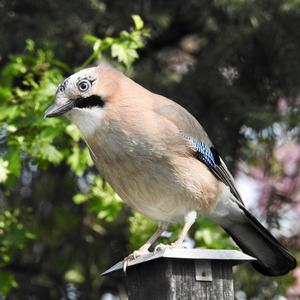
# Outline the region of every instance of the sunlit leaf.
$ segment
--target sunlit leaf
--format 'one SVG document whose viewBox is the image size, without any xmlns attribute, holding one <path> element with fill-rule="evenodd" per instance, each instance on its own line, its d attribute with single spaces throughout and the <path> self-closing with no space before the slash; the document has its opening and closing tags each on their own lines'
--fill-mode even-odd
<svg viewBox="0 0 300 300">
<path fill-rule="evenodd" d="M 8 161 L 6 161 L 1 158 L 0 159 L 0 182 L 5 182 L 8 176 L 8 175 L 10 172 L 8 169 L 8 165 L 9 165 Z"/>
<path fill-rule="evenodd" d="M 18 177 L 20 174 L 21 166 L 20 151 L 16 148 L 9 148 L 7 153 L 5 156 L 5 157 L 8 161 L 9 165 L 8 163 L 10 173 Z"/>
<path fill-rule="evenodd" d="M 64 276 L 66 281 L 78 283 L 81 283 L 85 280 L 82 274 L 78 268 L 74 268 L 67 271 Z"/>
<path fill-rule="evenodd" d="M 42 157 L 48 160 L 53 163 L 59 163 L 63 158 L 63 157 L 62 153 L 57 150 L 56 147 L 50 144 L 42 144 L 40 150 L 42 154 Z"/>
<path fill-rule="evenodd" d="M 11 273 L 3 271 L 0 271 L 0 294 L 5 295 L 7 295 L 9 291 L 12 287 L 16 288 L 17 287 L 17 283 L 14 277 Z"/>
<path fill-rule="evenodd" d="M 135 26 L 135 27 L 137 30 L 141 30 L 143 28 L 144 24 L 144 23 L 140 16 L 138 15 L 132 15 L 132 18 L 134 22 Z"/>
<path fill-rule="evenodd" d="M 83 203 L 89 200 L 89 197 L 87 195 L 81 194 L 77 194 L 73 196 L 73 199 L 74 203 L 79 204 Z"/>
</svg>

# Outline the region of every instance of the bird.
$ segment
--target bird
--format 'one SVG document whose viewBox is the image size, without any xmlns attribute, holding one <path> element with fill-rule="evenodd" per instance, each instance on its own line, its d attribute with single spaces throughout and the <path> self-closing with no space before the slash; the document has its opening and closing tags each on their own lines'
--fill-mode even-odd
<svg viewBox="0 0 300 300">
<path fill-rule="evenodd" d="M 112 187 L 117 194 L 133 209 L 156 221 L 158 226 L 154 234 L 137 250 L 132 253 L 131 259 L 147 254 L 150 248 L 170 224 L 184 223 L 178 238 L 170 247 L 181 247 L 191 227 L 195 222 L 198 215 L 208 217 L 226 231 L 243 252 L 256 258 L 252 265 L 260 273 L 267 276 L 279 276 L 287 273 L 296 267 L 296 260 L 288 251 L 246 208 L 235 185 L 233 177 L 205 131 L 196 118 L 183 107 L 168 98 L 154 93 L 143 87 L 106 62 L 102 62 L 98 65 L 81 70 L 67 78 L 58 85 L 54 102 L 45 112 L 45 117 L 56 117 L 64 115 L 79 128 L 92 158 L 99 173 Z"/>
</svg>

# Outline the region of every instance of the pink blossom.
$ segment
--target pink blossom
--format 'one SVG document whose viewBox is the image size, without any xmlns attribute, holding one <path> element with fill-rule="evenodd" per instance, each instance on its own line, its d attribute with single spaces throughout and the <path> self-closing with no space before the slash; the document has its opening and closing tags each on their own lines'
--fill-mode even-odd
<svg viewBox="0 0 300 300">
<path fill-rule="evenodd" d="M 275 158 L 279 161 L 277 162 L 281 163 L 285 173 L 286 174 L 290 176 L 294 175 L 298 170 L 298 166 L 300 159 L 300 145 L 298 144 L 293 143 L 289 143 L 281 146 L 276 149 L 275 150 Z"/>
<path fill-rule="evenodd" d="M 253 166 L 250 166 L 249 168 L 249 172 L 253 178 L 258 179 L 256 180 L 261 180 L 265 178 L 264 170 L 261 168 Z"/>
<path fill-rule="evenodd" d="M 274 186 L 276 189 L 276 191 L 282 194 L 287 194 L 291 193 L 294 188 L 295 184 L 295 180 L 289 177 L 285 177 L 281 178 L 278 178 L 278 179 L 274 181 Z"/>
<path fill-rule="evenodd" d="M 299 299 L 300 295 L 300 266 L 293 271 L 293 275 L 295 278 L 295 282 L 290 288 L 289 286 L 288 293 L 288 299 L 290 300 L 294 300 Z"/>
<path fill-rule="evenodd" d="M 279 112 L 285 112 L 288 108 L 288 103 L 286 99 L 281 97 L 280 97 L 277 102 L 277 108 Z"/>
<path fill-rule="evenodd" d="M 274 145 L 274 154 L 272 164 L 274 168 L 270 167 L 269 157 L 264 155 L 258 157 L 255 165 L 247 166 L 247 173 L 255 179 L 260 192 L 260 195 L 258 199 L 258 205 L 265 211 L 268 207 L 270 203 L 281 207 L 282 205 L 289 206 L 300 216 L 300 160 L 300 144 L 291 141 L 287 143 L 279 146 Z M 292 202 L 278 201 L 271 201 L 274 200 L 279 200 L 277 194 L 285 196 L 292 200 Z"/>
</svg>

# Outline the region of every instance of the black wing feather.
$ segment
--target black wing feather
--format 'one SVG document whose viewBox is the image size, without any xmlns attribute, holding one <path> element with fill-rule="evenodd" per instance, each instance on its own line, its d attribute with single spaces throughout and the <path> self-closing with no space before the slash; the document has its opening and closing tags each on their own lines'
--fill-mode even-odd
<svg viewBox="0 0 300 300">
<path fill-rule="evenodd" d="M 240 195 L 235 186 L 232 175 L 231 175 L 223 161 L 221 161 L 221 163 L 222 164 L 211 167 L 210 170 L 223 182 L 230 188 L 231 192 L 240 203 L 244 205 Z"/>
<path fill-rule="evenodd" d="M 217 151 L 214 147 L 210 147 L 202 142 L 200 141 L 196 141 L 189 137 L 185 138 L 194 146 L 195 150 L 195 157 L 205 164 L 217 178 L 225 184 L 230 188 L 231 192 L 239 202 L 239 204 L 244 205 L 240 195 L 235 186 L 233 177 L 232 176 Z"/>
</svg>

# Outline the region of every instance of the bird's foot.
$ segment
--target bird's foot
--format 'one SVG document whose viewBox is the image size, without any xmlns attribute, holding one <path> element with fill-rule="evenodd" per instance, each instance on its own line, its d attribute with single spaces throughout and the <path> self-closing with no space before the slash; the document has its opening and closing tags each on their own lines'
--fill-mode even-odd
<svg viewBox="0 0 300 300">
<path fill-rule="evenodd" d="M 181 242 L 176 241 L 170 244 L 162 244 L 162 243 L 157 245 L 154 249 L 154 253 L 156 253 L 165 249 L 170 248 L 168 249 L 173 248 L 178 248 L 178 247 L 182 248 L 186 248 L 186 246 Z"/>
<path fill-rule="evenodd" d="M 126 272 L 126 270 L 128 266 L 129 262 L 135 260 L 137 258 L 150 253 L 148 250 L 149 249 L 143 249 L 142 247 L 139 249 L 134 251 L 126 257 L 124 258 L 123 263 L 123 270 L 125 274 Z"/>
<path fill-rule="evenodd" d="M 125 259 L 129 259 L 129 261 L 133 260 L 141 256 L 148 254 L 149 254 L 151 253 L 147 250 L 149 249 L 145 249 L 141 248 L 139 249 L 132 252 L 134 253 L 132 253 L 125 258 Z"/>
</svg>

